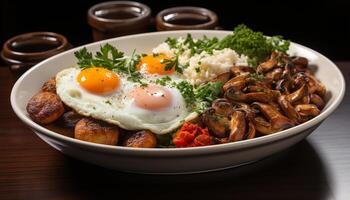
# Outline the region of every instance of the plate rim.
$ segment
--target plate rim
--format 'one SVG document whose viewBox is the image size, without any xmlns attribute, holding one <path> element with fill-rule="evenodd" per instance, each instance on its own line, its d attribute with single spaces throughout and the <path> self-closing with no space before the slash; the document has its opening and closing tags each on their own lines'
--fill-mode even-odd
<svg viewBox="0 0 350 200">
<path fill-rule="evenodd" d="M 303 48 L 315 54 L 323 59 L 330 64 L 340 77 L 341 86 L 339 95 L 335 99 L 321 114 L 310 120 L 305 123 L 295 126 L 289 129 L 272 134 L 252 139 L 222 144 L 212 145 L 200 147 L 176 148 L 140 148 L 117 146 L 107 145 L 88 142 L 65 136 L 50 130 L 34 122 L 26 115 L 21 110 L 17 105 L 15 96 L 18 92 L 20 83 L 32 73 L 37 68 L 46 63 L 59 57 L 64 56 L 84 47 L 88 48 L 95 45 L 138 37 L 163 35 L 170 34 L 199 33 L 204 35 L 207 33 L 212 33 L 227 34 L 232 33 L 232 31 L 218 30 L 182 30 L 178 31 L 167 31 L 146 33 L 124 36 L 91 43 L 79 46 L 51 57 L 35 65 L 21 76 L 12 87 L 10 99 L 11 105 L 15 113 L 26 125 L 35 130 L 40 134 L 44 134 L 49 137 L 85 148 L 91 148 L 98 151 L 115 153 L 120 152 L 136 155 L 144 156 L 147 155 L 183 155 L 195 155 L 231 151 L 239 149 L 246 148 L 253 146 L 258 146 L 273 141 L 277 141 L 287 137 L 295 135 L 312 127 L 320 123 L 328 117 L 337 108 L 344 98 L 346 85 L 344 76 L 335 63 L 320 53 L 303 45 L 291 41 L 291 45 L 295 45 L 296 47 Z"/>
</svg>

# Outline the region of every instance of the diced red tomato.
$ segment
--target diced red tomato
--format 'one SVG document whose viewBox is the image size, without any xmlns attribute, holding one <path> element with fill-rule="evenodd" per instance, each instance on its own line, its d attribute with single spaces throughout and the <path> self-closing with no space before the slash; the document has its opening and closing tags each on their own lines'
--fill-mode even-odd
<svg viewBox="0 0 350 200">
<path fill-rule="evenodd" d="M 174 143 L 176 147 L 187 147 L 204 146 L 213 144 L 212 138 L 210 136 L 207 128 L 202 128 L 196 124 L 189 123 L 185 123 L 176 133 L 173 139 L 173 143 Z"/>
</svg>

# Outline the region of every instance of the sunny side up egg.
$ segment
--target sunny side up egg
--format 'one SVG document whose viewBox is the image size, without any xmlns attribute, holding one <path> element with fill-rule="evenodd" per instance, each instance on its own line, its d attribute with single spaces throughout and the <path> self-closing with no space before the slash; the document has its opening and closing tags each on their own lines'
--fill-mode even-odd
<svg viewBox="0 0 350 200">
<path fill-rule="evenodd" d="M 183 122 L 193 120 L 197 115 L 197 113 L 189 111 L 181 94 L 176 88 L 154 84 L 150 81 L 165 75 L 172 76 L 176 79 L 176 75 L 172 75 L 170 71 L 164 71 L 164 67 L 159 62 L 159 56 L 156 60 L 152 55 L 143 57 L 139 65 L 139 69 L 145 76 L 149 82 L 146 86 L 141 86 L 137 83 L 129 81 L 125 75 L 116 73 L 107 69 L 99 67 L 94 67 L 83 70 L 79 68 L 70 68 L 63 70 L 56 75 L 56 81 L 57 93 L 64 103 L 82 115 L 88 116 L 114 124 L 128 130 L 149 130 L 157 134 L 165 134 L 181 126 Z"/>
</svg>

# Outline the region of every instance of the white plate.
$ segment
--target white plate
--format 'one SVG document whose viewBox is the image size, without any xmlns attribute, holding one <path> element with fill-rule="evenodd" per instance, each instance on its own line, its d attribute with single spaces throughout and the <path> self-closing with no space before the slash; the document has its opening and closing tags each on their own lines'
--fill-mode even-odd
<svg viewBox="0 0 350 200">
<path fill-rule="evenodd" d="M 317 52 L 298 44 L 292 43 L 289 50 L 291 54 L 307 57 L 312 65 L 317 66 L 316 76 L 327 88 L 327 103 L 320 115 L 305 123 L 281 132 L 266 136 L 248 140 L 225 144 L 201 147 L 168 149 L 142 149 L 103 145 L 81 141 L 55 133 L 33 122 L 28 116 L 25 108 L 28 101 L 39 89 L 44 82 L 61 70 L 73 66 L 77 62 L 73 53 L 82 47 L 76 48 L 52 57 L 36 65 L 19 78 L 12 90 L 11 97 L 11 104 L 15 113 L 26 124 L 42 139 L 50 145 L 63 153 L 84 161 L 117 170 L 141 173 L 153 173 L 157 174 L 172 173 L 189 173 L 209 171 L 233 167 L 258 160 L 271 155 L 289 147 L 300 141 L 310 134 L 315 128 L 335 110 L 343 98 L 345 90 L 345 83 L 343 75 L 333 62 Z M 185 36 L 189 32 L 196 38 L 205 35 L 209 37 L 217 37 L 221 38 L 230 33 L 230 31 L 176 31 L 151 33 L 127 36 L 85 45 L 89 51 L 95 51 L 99 49 L 100 45 L 108 42 L 130 55 L 135 48 L 139 52 L 151 52 L 152 48 L 165 40 L 168 36 L 175 37 Z"/>
</svg>

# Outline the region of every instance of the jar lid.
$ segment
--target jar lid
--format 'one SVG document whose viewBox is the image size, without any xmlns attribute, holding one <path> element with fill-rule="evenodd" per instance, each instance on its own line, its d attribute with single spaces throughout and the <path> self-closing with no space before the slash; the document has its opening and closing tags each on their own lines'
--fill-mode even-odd
<svg viewBox="0 0 350 200">
<path fill-rule="evenodd" d="M 97 4 L 91 7 L 88 11 L 88 17 L 87 15 L 89 25 L 101 31 L 107 31 L 112 29 L 131 28 L 138 28 L 141 26 L 148 26 L 151 18 L 151 9 L 146 5 L 141 3 L 130 1 L 112 1 L 108 2 L 105 2 Z"/>
<path fill-rule="evenodd" d="M 197 7 L 183 6 L 185 7 L 174 7 L 163 10 L 157 14 L 156 19 L 156 26 L 159 31 L 168 30 L 178 30 L 201 29 L 214 29 L 218 24 L 218 18 L 215 12 L 205 8 Z"/>
<path fill-rule="evenodd" d="M 64 51 L 72 47 L 71 46 L 63 35 L 51 32 L 32 32 L 15 36 L 11 38 L 4 43 L 2 53 L 1 51 L 1 56 L 5 61 L 9 63 L 16 64 L 25 62 L 34 64 L 54 55 Z"/>
</svg>

